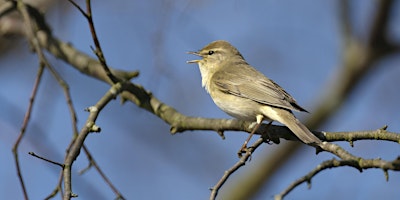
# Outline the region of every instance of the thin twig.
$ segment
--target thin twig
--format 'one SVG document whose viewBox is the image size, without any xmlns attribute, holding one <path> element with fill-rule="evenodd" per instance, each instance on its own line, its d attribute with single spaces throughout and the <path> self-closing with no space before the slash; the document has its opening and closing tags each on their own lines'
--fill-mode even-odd
<svg viewBox="0 0 400 200">
<path fill-rule="evenodd" d="M 311 180 L 315 175 L 324 170 L 327 169 L 345 166 L 353 167 L 357 169 L 361 172 L 362 169 L 379 168 L 386 172 L 386 177 L 385 177 L 388 181 L 387 170 L 400 171 L 400 157 L 392 161 L 386 161 L 379 159 L 361 160 L 358 162 L 363 164 L 358 165 L 356 161 L 352 160 L 339 160 L 333 159 L 325 161 L 320 164 L 306 175 L 293 182 L 284 190 L 280 193 L 275 196 L 275 200 L 280 200 L 282 199 L 295 188 L 302 183 L 307 182 L 310 189 L 311 186 Z"/>
<path fill-rule="evenodd" d="M 64 165 L 62 164 L 51 160 L 38 155 L 33 152 L 28 152 L 28 154 L 40 159 L 55 165 L 61 166 L 59 167 L 64 168 Z"/>
<path fill-rule="evenodd" d="M 73 139 L 72 144 L 70 149 L 68 149 L 66 157 L 64 161 L 64 167 L 63 171 L 64 181 L 64 187 L 65 191 L 63 199 L 68 200 L 72 197 L 78 196 L 72 192 L 71 171 L 74 162 L 78 156 L 86 138 L 91 131 L 95 124 L 96 120 L 102 109 L 122 91 L 125 87 L 124 83 L 117 83 L 111 87 L 103 97 L 93 106 L 89 107 L 90 114 L 89 114 L 88 118 L 85 123 L 84 127 L 80 131 L 77 137 Z"/>
<path fill-rule="evenodd" d="M 36 21 L 32 22 L 31 19 L 30 13 L 34 12 L 38 14 L 35 9 L 25 4 L 21 1 L 18 1 L 18 9 L 21 14 L 24 21 L 26 25 L 28 39 L 33 49 L 34 49 L 38 56 L 41 64 L 46 67 L 57 81 L 63 90 L 67 103 L 70 113 L 73 129 L 73 131 L 76 135 L 77 131 L 77 119 L 75 110 L 73 105 L 71 96 L 69 91 L 69 87 L 68 85 L 54 68 L 48 61 L 43 52 L 38 39 L 37 38 L 35 33 L 36 31 L 34 27 L 33 23 L 37 23 Z"/>
<path fill-rule="evenodd" d="M 98 38 L 94 24 L 92 11 L 91 6 L 91 2 L 90 0 L 86 0 L 86 12 L 76 3 L 72 0 L 67 0 L 70 2 L 77 8 L 88 21 L 88 24 L 92 35 L 93 41 L 95 45 L 95 49 L 91 48 L 97 57 L 107 75 L 113 83 L 118 83 L 116 82 L 120 81 L 116 76 L 115 77 L 108 66 Z"/>
<path fill-rule="evenodd" d="M 24 199 L 29 199 L 22 175 L 22 172 L 20 167 L 18 154 L 18 150 L 20 143 L 25 135 L 32 111 L 38 88 L 39 87 L 42 76 L 43 75 L 44 67 L 42 64 L 40 64 L 38 70 L 35 81 L 33 87 L 31 95 L 29 99 L 29 104 L 26 112 L 24 118 L 23 122 L 21 126 L 20 132 L 16 141 L 13 146 L 12 150 L 14 157 L 14 159 L 18 176 L 23 192 L 24 196 Z"/>
<path fill-rule="evenodd" d="M 83 170 L 80 171 L 80 174 L 84 173 L 84 172 L 92 166 L 95 167 L 95 168 L 103 179 L 109 186 L 115 194 L 116 195 L 116 199 L 121 199 L 121 200 L 125 199 L 121 193 L 119 191 L 109 179 L 101 169 L 98 165 L 96 161 L 95 161 L 93 157 L 85 145 L 84 144 L 83 149 L 88 157 L 89 163 L 88 167 Z"/>
<path fill-rule="evenodd" d="M 252 154 L 264 141 L 262 138 L 260 138 L 253 144 L 249 147 L 248 146 L 248 151 L 246 151 L 244 155 L 240 158 L 238 162 L 236 163 L 230 168 L 224 172 L 224 174 L 217 183 L 214 187 L 210 188 L 211 192 L 209 200 L 215 200 L 221 187 L 222 187 L 229 177 L 240 168 L 245 165 L 246 161 L 250 159 Z"/>
</svg>

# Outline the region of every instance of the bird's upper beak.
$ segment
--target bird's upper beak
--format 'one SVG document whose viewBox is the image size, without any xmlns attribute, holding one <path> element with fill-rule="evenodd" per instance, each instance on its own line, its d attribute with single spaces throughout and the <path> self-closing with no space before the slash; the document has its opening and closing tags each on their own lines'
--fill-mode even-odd
<svg viewBox="0 0 400 200">
<path fill-rule="evenodd" d="M 191 52 L 187 52 L 187 54 L 191 54 L 194 55 L 202 57 L 201 56 L 198 52 L 193 52 L 189 51 Z M 188 61 L 186 62 L 191 64 L 192 63 L 197 63 L 201 61 L 202 60 L 189 60 L 191 61 Z"/>
</svg>

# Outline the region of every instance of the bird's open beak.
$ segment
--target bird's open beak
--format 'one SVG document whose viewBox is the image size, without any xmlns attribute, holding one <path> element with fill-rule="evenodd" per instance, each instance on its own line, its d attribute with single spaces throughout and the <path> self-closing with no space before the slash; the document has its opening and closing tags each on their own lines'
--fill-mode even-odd
<svg viewBox="0 0 400 200">
<path fill-rule="evenodd" d="M 202 56 L 197 52 L 187 52 L 187 54 L 193 54 L 191 55 Z M 193 63 L 197 63 L 201 61 L 199 60 L 191 60 L 186 62 L 192 64 Z"/>
</svg>

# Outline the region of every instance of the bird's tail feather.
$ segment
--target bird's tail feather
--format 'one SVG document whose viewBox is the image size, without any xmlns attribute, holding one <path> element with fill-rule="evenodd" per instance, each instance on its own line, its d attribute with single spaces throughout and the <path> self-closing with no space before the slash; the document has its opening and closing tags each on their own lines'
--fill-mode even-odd
<svg viewBox="0 0 400 200">
<path fill-rule="evenodd" d="M 303 124 L 290 112 L 285 110 L 281 110 L 280 114 L 280 118 L 279 122 L 287 126 L 300 140 L 306 144 L 315 145 L 322 143 L 322 141 L 318 138 Z"/>
</svg>

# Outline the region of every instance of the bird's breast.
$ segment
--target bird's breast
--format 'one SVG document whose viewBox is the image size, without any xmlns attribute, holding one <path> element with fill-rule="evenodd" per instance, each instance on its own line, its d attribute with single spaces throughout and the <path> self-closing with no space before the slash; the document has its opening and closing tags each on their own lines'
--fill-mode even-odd
<svg viewBox="0 0 400 200">
<path fill-rule="evenodd" d="M 211 74 L 212 74 L 210 70 L 210 67 L 207 67 L 203 64 L 199 63 L 199 67 L 201 75 L 202 81 L 202 87 L 204 87 L 209 94 L 210 92 L 210 84 L 211 86 L 210 82 Z"/>
<path fill-rule="evenodd" d="M 262 105 L 254 101 L 223 92 L 217 89 L 211 87 L 209 92 L 215 104 L 222 110 L 229 115 L 238 119 L 248 121 L 256 121 L 256 115 L 261 114 L 260 109 Z"/>
</svg>

